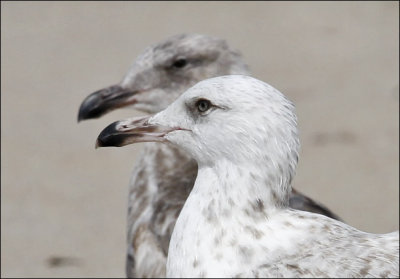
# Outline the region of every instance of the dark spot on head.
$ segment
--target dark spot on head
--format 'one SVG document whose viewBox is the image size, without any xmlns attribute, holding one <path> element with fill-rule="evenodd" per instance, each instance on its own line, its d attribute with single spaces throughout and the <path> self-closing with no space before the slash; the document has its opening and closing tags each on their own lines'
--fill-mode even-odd
<svg viewBox="0 0 400 279">
<path fill-rule="evenodd" d="M 306 253 L 308 254 L 303 255 L 303 258 L 311 257 L 314 255 L 310 253 Z"/>
<path fill-rule="evenodd" d="M 199 264 L 199 262 L 196 258 L 193 262 L 193 267 L 196 268 Z"/>
<path fill-rule="evenodd" d="M 242 257 L 246 260 L 250 260 L 250 259 L 254 252 L 253 250 L 247 247 L 240 245 L 239 248 L 239 252 Z"/>
<path fill-rule="evenodd" d="M 297 264 L 288 264 L 286 265 L 288 269 L 297 269 L 295 270 L 299 269 L 299 266 Z"/>
<path fill-rule="evenodd" d="M 369 269 L 370 271 L 370 266 L 367 266 L 363 267 L 360 271 L 360 276 L 362 277 L 366 277 L 364 276 L 368 275 Z"/>
<path fill-rule="evenodd" d="M 267 264 L 263 264 L 258 267 L 263 268 L 269 269 L 271 266 L 270 264 L 266 263 Z"/>
<path fill-rule="evenodd" d="M 275 191 L 273 189 L 271 192 L 273 201 L 275 202 L 279 201 L 278 197 Z"/>
<path fill-rule="evenodd" d="M 254 173 L 250 171 L 250 175 L 251 179 L 256 180 L 257 178 L 257 177 Z"/>
<path fill-rule="evenodd" d="M 259 239 L 265 234 L 261 231 L 252 226 L 245 226 L 244 228 L 246 232 L 250 233 L 254 238 Z"/>
<path fill-rule="evenodd" d="M 293 227 L 293 224 L 287 221 L 286 222 L 285 220 L 284 225 L 288 227 Z"/>
<path fill-rule="evenodd" d="M 261 199 L 257 198 L 255 203 L 253 204 L 252 205 L 253 210 L 257 212 L 262 212 L 264 209 L 264 203 Z"/>
</svg>

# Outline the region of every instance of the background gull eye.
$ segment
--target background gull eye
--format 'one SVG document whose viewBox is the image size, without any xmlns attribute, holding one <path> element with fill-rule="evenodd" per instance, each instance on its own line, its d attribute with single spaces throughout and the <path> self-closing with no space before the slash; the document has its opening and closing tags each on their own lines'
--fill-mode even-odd
<svg viewBox="0 0 400 279">
<path fill-rule="evenodd" d="M 202 113 L 207 111 L 211 106 L 211 102 L 207 100 L 203 99 L 196 101 L 196 106 L 198 110 L 198 111 Z"/>
<path fill-rule="evenodd" d="M 186 66 L 187 64 L 187 60 L 184 58 L 180 58 L 178 59 L 174 62 L 172 66 L 176 68 L 182 68 Z"/>
</svg>

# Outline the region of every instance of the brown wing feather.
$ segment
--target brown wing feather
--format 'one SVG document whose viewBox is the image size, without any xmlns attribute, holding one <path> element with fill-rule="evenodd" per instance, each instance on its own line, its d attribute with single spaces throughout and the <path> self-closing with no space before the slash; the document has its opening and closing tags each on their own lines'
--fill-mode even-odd
<svg viewBox="0 0 400 279">
<path fill-rule="evenodd" d="M 290 207 L 296 209 L 304 211 L 307 211 L 324 215 L 331 218 L 341 221 L 343 221 L 339 216 L 334 213 L 321 203 L 317 202 L 301 193 L 293 188 L 291 194 L 289 198 L 289 203 Z"/>
</svg>

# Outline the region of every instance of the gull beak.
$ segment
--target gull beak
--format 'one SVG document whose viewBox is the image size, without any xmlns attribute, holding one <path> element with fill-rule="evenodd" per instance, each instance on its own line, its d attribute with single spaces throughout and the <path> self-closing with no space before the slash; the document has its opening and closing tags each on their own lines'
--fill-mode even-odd
<svg viewBox="0 0 400 279">
<path fill-rule="evenodd" d="M 97 118 L 115 109 L 136 103 L 135 95 L 141 91 L 134 91 L 124 88 L 119 85 L 114 85 L 109 87 L 99 90 L 91 94 L 85 98 L 80 107 L 78 117 L 78 122 L 82 120 Z"/>
<path fill-rule="evenodd" d="M 143 142 L 167 142 L 167 140 L 163 137 L 170 132 L 178 130 L 183 130 L 185 129 L 167 127 L 155 124 L 149 124 L 148 122 L 151 116 L 134 118 L 129 119 L 115 122 L 106 127 L 100 134 L 97 139 L 96 144 L 96 148 L 101 147 L 114 146 L 119 147 L 134 143 Z"/>
</svg>

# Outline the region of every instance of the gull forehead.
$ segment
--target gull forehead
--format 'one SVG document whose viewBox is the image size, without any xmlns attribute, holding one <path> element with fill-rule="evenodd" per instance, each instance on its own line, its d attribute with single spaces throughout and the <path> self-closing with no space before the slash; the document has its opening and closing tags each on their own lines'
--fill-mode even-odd
<svg viewBox="0 0 400 279">
<path fill-rule="evenodd" d="M 159 58 L 168 57 L 169 55 L 189 53 L 196 49 L 196 55 L 199 56 L 206 54 L 204 52 L 215 51 L 221 52 L 220 51 L 228 49 L 228 47 L 225 41 L 221 39 L 216 37 L 199 34 L 181 34 L 172 37 L 158 44 L 154 45 L 150 48 L 155 58 Z"/>
<path fill-rule="evenodd" d="M 187 100 L 200 96 L 212 98 L 214 102 L 219 102 L 232 105 L 245 106 L 249 103 L 253 107 L 256 103 L 260 102 L 269 104 L 269 106 L 276 105 L 280 105 L 290 110 L 294 108 L 293 103 L 287 99 L 284 95 L 272 86 L 253 77 L 242 75 L 227 75 L 212 78 L 201 81 L 185 92 L 184 97 Z M 261 107 L 260 105 L 256 105 L 257 107 Z"/>
</svg>

